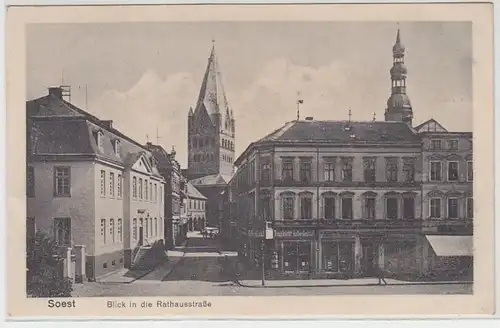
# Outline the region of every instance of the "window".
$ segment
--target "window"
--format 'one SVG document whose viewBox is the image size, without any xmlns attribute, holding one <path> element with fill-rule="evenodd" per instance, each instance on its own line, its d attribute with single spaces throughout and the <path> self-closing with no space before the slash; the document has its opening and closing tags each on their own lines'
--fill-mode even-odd
<svg viewBox="0 0 500 328">
<path fill-rule="evenodd" d="M 158 223 L 157 218 L 154 218 L 154 235 L 157 236 L 158 236 Z"/>
<path fill-rule="evenodd" d="M 97 143 L 98 147 L 100 151 L 103 151 L 103 146 L 104 142 L 103 133 L 100 131 L 98 131 L 96 135 Z"/>
<path fill-rule="evenodd" d="M 441 140 L 431 140 L 431 150 L 441 150 L 442 146 Z"/>
<path fill-rule="evenodd" d="M 304 161 L 304 160 L 300 162 L 300 181 L 303 182 L 310 182 L 311 180 L 311 162 L 309 161 Z"/>
<path fill-rule="evenodd" d="M 120 140 L 116 139 L 114 142 L 114 151 L 116 155 L 119 155 L 120 151 Z"/>
<path fill-rule="evenodd" d="M 449 198 L 448 201 L 448 218 L 453 219 L 459 218 L 458 217 L 458 199 L 456 198 Z"/>
<path fill-rule="evenodd" d="M 285 161 L 287 162 L 283 162 L 283 178 L 286 182 L 287 181 L 293 180 L 293 162 L 289 161 Z"/>
<path fill-rule="evenodd" d="M 193 207 L 193 201 L 191 200 L 189 200 L 189 209 L 192 209 Z"/>
<path fill-rule="evenodd" d="M 467 164 L 467 181 L 473 181 L 473 163 L 472 161 L 468 161 Z"/>
<path fill-rule="evenodd" d="M 60 245 L 64 245 L 68 246 L 71 245 L 71 219 L 69 218 L 55 218 L 54 221 L 54 231 L 55 241 Z"/>
<path fill-rule="evenodd" d="M 365 198 L 365 218 L 368 219 L 375 219 L 376 215 L 375 214 L 375 205 L 376 201 L 375 197 L 371 196 Z"/>
<path fill-rule="evenodd" d="M 394 197 L 390 197 L 386 199 L 386 217 L 389 219 L 397 219 L 398 217 L 398 199 Z"/>
<path fill-rule="evenodd" d="M 117 195 L 118 197 L 122 197 L 122 177 L 119 173 L 117 181 Z"/>
<path fill-rule="evenodd" d="M 448 150 L 458 150 L 458 140 L 448 140 L 447 142 L 448 146 Z"/>
<path fill-rule="evenodd" d="M 386 178 L 388 182 L 396 182 L 398 173 L 397 170 L 398 170 L 397 163 L 393 162 L 388 162 L 386 165 Z"/>
<path fill-rule="evenodd" d="M 333 161 L 329 161 L 324 163 L 324 180 L 327 181 L 334 181 L 335 179 L 335 164 Z"/>
<path fill-rule="evenodd" d="M 441 162 L 437 161 L 431 161 L 430 166 L 431 164 L 431 168 L 430 181 L 441 181 L 441 173 L 442 171 Z"/>
<path fill-rule="evenodd" d="M 415 201 L 413 197 L 404 197 L 403 202 L 403 215 L 405 219 L 414 219 L 415 217 Z"/>
<path fill-rule="evenodd" d="M 301 208 L 301 219 L 309 220 L 312 219 L 312 197 L 308 196 L 305 196 L 301 197 L 301 204 L 300 202 Z"/>
<path fill-rule="evenodd" d="M 122 232 L 122 219 L 118 219 L 117 224 L 117 232 L 118 242 L 121 243 L 123 239 Z"/>
<path fill-rule="evenodd" d="M 149 200 L 152 201 L 153 201 L 153 186 L 152 182 L 150 182 L 149 187 Z"/>
<path fill-rule="evenodd" d="M 431 199 L 430 200 L 430 217 L 433 218 L 441 218 L 441 199 L 439 198 L 433 198 Z"/>
<path fill-rule="evenodd" d="M 283 205 L 284 219 L 293 219 L 294 217 L 294 198 L 291 196 L 287 196 L 283 198 Z"/>
<path fill-rule="evenodd" d="M 261 180 L 266 182 L 270 180 L 270 164 L 268 163 L 263 163 L 261 167 Z"/>
<path fill-rule="evenodd" d="M 57 196 L 70 196 L 70 167 L 55 167 L 54 174 L 54 195 Z"/>
<path fill-rule="evenodd" d="M 160 203 L 164 202 L 163 201 L 163 190 L 161 185 L 160 187 Z"/>
<path fill-rule="evenodd" d="M 158 198 L 157 189 L 157 185 L 155 182 L 154 187 L 154 200 L 156 203 Z"/>
<path fill-rule="evenodd" d="M 331 196 L 325 196 L 324 201 L 324 207 L 325 219 L 334 219 L 335 217 L 335 197 Z"/>
<path fill-rule="evenodd" d="M 111 171 L 109 175 L 110 179 L 110 196 L 114 196 L 114 191 L 115 189 L 114 184 L 115 186 L 114 173 L 112 172 Z"/>
<path fill-rule="evenodd" d="M 342 170 L 342 181 L 352 181 L 352 163 L 348 161 L 344 161 L 343 163 Z"/>
<path fill-rule="evenodd" d="M 370 159 L 364 159 L 364 178 L 365 182 L 375 182 L 376 178 L 375 174 L 376 170 L 375 167 L 376 164 L 375 159 Z"/>
<path fill-rule="evenodd" d="M 448 181 L 458 181 L 458 162 L 448 162 Z"/>
<path fill-rule="evenodd" d="M 342 219 L 351 219 L 353 218 L 352 207 L 352 197 L 347 196 L 343 196 L 341 201 L 342 211 Z"/>
<path fill-rule="evenodd" d="M 106 175 L 104 170 L 101 170 L 100 173 L 100 190 L 101 196 L 105 196 L 106 192 L 105 179 L 105 175 Z"/>
<path fill-rule="evenodd" d="M 404 163 L 403 168 L 404 181 L 407 182 L 414 182 L 415 172 L 415 167 L 414 163 L 410 162 L 406 163 Z"/>
<path fill-rule="evenodd" d="M 330 272 L 347 272 L 351 271 L 353 264 L 353 243 L 349 242 L 335 242 L 331 240 L 322 240 L 322 247 L 323 267 L 325 271 Z"/>
<path fill-rule="evenodd" d="M 100 233 L 103 244 L 106 244 L 107 239 L 106 236 L 106 221 L 105 219 L 101 219 L 100 228 Z"/>
<path fill-rule="evenodd" d="M 148 180 L 145 180 L 144 183 L 144 198 L 147 202 L 148 198 Z"/>
<path fill-rule="evenodd" d="M 283 259 L 284 271 L 289 272 L 308 272 L 312 269 L 310 268 L 311 254 L 311 242 L 283 242 L 283 252 L 284 250 Z"/>
<path fill-rule="evenodd" d="M 135 177 L 133 177 L 133 197 L 134 199 L 137 198 L 137 178 Z"/>
<path fill-rule="evenodd" d="M 110 239 L 111 243 L 115 243 L 115 224 L 114 219 L 110 219 L 109 230 Z"/>
<path fill-rule="evenodd" d="M 149 219 L 150 235 L 153 236 L 153 218 L 149 218 Z"/>
<path fill-rule="evenodd" d="M 27 188 L 26 186 L 27 197 L 35 197 L 35 178 L 34 167 L 30 166 L 28 166 L 27 169 Z"/>
<path fill-rule="evenodd" d="M 132 228 L 132 236 L 133 240 L 137 240 L 137 219 L 135 218 L 133 219 Z"/>
<path fill-rule="evenodd" d="M 149 221 L 146 217 L 146 219 L 144 219 L 145 227 L 144 225 L 144 230 L 145 236 L 143 237 L 148 238 L 149 236 Z"/>
<path fill-rule="evenodd" d="M 467 200 L 467 217 L 468 219 L 472 219 L 474 216 L 473 202 L 473 198 L 472 197 L 468 197 Z"/>
<path fill-rule="evenodd" d="M 139 188 L 138 192 L 139 194 L 139 198 L 142 199 L 143 197 L 143 182 L 141 178 L 139 178 Z"/>
</svg>

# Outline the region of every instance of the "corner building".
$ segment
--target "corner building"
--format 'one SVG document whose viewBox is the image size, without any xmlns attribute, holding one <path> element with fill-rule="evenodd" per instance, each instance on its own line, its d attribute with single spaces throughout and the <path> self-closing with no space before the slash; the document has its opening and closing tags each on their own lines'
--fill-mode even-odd
<svg viewBox="0 0 500 328">
<path fill-rule="evenodd" d="M 235 239 L 240 246 L 240 254 L 252 265 L 259 267 L 263 258 L 269 275 L 288 275 L 314 277 L 344 277 L 373 275 L 377 267 L 384 268 L 400 277 L 422 276 L 439 267 L 468 267 L 472 260 L 472 147 L 472 133 L 448 131 L 433 119 L 412 128 L 413 110 L 406 88 L 405 50 L 398 31 L 393 50 L 393 66 L 390 71 L 391 81 L 391 93 L 385 111 L 385 121 L 317 121 L 311 118 L 289 122 L 272 133 L 250 145 L 235 162 L 238 169 L 227 190 L 231 203 L 226 208 L 236 207 L 235 214 L 227 210 L 226 219 L 234 221 L 237 227 Z M 266 221 L 274 230 L 273 239 L 264 239 Z"/>
</svg>

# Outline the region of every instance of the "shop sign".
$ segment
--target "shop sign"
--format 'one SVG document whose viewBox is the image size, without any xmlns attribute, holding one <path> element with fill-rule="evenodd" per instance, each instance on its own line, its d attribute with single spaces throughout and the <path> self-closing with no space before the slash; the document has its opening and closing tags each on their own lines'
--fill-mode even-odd
<svg viewBox="0 0 500 328">
<path fill-rule="evenodd" d="M 275 232 L 275 236 L 283 238 L 284 237 L 314 237 L 315 233 L 313 230 L 276 230 Z"/>
<path fill-rule="evenodd" d="M 353 238 L 354 236 L 352 232 L 342 233 L 343 232 L 333 231 L 320 231 L 320 238 L 328 239 L 341 238 Z"/>
<path fill-rule="evenodd" d="M 263 229 L 248 229 L 246 232 L 247 236 L 252 237 L 258 237 L 262 238 L 264 237 L 264 233 Z"/>
</svg>

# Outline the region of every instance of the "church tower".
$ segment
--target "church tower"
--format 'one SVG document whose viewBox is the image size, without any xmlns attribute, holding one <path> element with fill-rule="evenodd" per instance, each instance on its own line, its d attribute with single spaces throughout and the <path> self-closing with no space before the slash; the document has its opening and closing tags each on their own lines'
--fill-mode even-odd
<svg viewBox="0 0 500 328">
<path fill-rule="evenodd" d="M 404 63 L 405 48 L 401 41 L 400 35 L 400 31 L 398 28 L 397 33 L 396 42 L 393 47 L 393 65 L 390 71 L 391 81 L 391 95 L 387 102 L 387 107 L 385 111 L 385 121 L 394 121 L 407 122 L 411 127 L 413 115 L 411 103 L 409 98 L 406 93 L 406 83 L 407 69 Z"/>
<path fill-rule="evenodd" d="M 203 176 L 220 174 L 224 176 L 232 176 L 234 171 L 235 149 L 235 121 L 233 113 L 228 104 L 225 93 L 215 51 L 215 43 L 213 44 L 195 108 L 190 108 L 188 115 L 188 171 L 189 179 L 195 179 Z"/>
</svg>

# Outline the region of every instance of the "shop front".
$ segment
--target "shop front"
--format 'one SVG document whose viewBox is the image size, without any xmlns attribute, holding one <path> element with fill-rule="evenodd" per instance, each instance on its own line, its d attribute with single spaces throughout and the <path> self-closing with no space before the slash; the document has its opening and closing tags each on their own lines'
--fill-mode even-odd
<svg viewBox="0 0 500 328">
<path fill-rule="evenodd" d="M 318 263 L 318 270 L 321 275 L 328 277 L 351 277 L 357 270 L 356 256 L 358 252 L 355 250 L 360 247 L 356 244 L 357 237 L 355 233 L 343 233 L 335 231 L 322 231 L 319 233 L 320 243 L 320 263 Z"/>
<path fill-rule="evenodd" d="M 277 229 L 274 233 L 275 242 L 274 244 L 275 248 L 269 250 L 270 258 L 270 265 L 285 275 L 298 276 L 310 276 L 315 273 L 316 251 L 316 232 L 313 230 L 289 229 Z"/>
</svg>

